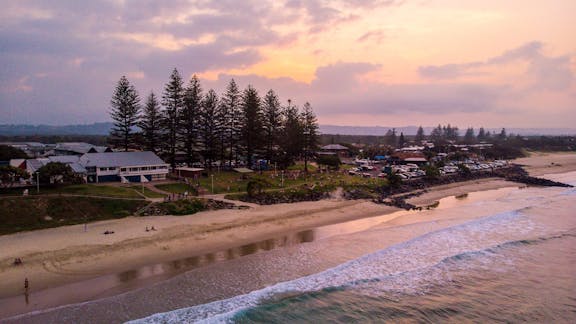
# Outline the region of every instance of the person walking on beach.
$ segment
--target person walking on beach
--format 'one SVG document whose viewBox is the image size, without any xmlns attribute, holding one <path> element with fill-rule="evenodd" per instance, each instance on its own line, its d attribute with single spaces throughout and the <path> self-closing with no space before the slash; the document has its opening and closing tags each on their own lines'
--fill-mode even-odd
<svg viewBox="0 0 576 324">
<path fill-rule="evenodd" d="M 25 292 L 28 293 L 29 289 L 29 283 L 28 278 L 25 278 L 24 284 Z"/>
</svg>

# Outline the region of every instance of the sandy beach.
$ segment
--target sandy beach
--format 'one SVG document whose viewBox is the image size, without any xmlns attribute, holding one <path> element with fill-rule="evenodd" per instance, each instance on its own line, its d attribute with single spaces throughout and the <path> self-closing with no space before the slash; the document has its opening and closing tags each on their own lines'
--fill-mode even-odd
<svg viewBox="0 0 576 324">
<path fill-rule="evenodd" d="M 314 202 L 261 206 L 243 210 L 224 210 L 204 212 L 188 216 L 136 217 L 87 224 L 87 228 L 79 225 L 0 236 L 0 319 L 27 312 L 63 306 L 57 309 L 35 313 L 11 319 L 18 322 L 119 322 L 173 309 L 232 296 L 279 282 L 320 271 L 383 247 L 423 233 L 466 220 L 466 216 L 432 220 L 418 213 L 402 212 L 395 208 L 364 201 L 350 201 L 333 199 Z M 94 295 L 73 292 L 77 289 L 82 290 L 82 286 L 73 283 L 89 283 L 93 279 L 109 275 L 124 274 L 130 276 L 131 271 L 152 264 L 175 264 L 173 260 L 197 260 L 192 262 L 207 264 L 164 281 L 161 275 L 154 279 L 154 272 L 162 274 L 163 270 L 150 270 L 152 275 L 139 281 L 135 280 L 130 291 L 110 289 Z M 279 239 L 306 242 L 306 231 L 312 228 L 383 215 L 390 216 L 383 224 L 391 228 L 388 238 L 377 242 L 361 231 L 355 233 L 363 243 L 352 247 L 336 235 L 312 244 L 296 244 L 280 243 Z M 518 184 L 497 179 L 483 179 L 436 187 L 408 202 L 421 206 L 430 205 L 441 198 L 494 189 L 519 186 Z M 514 162 L 525 166 L 532 176 L 576 171 L 576 153 L 537 153 Z M 237 247 L 248 246 L 255 242 L 272 242 L 286 248 L 245 255 Z M 24 278 L 29 278 L 31 287 L 30 304 L 22 306 Z M 53 298 L 41 292 L 62 287 L 59 298 Z M 16 267 L 11 264 L 16 256 L 22 258 L 25 265 Z M 146 232 L 144 228 L 152 226 L 158 230 Z M 115 232 L 110 235 L 101 234 L 107 229 Z M 97 299 L 88 303 L 62 306 Z M 207 262 L 211 258 L 222 262 Z M 298 262 L 291 262 L 291 258 L 298 258 Z M 236 254 L 227 257 L 221 253 Z M 189 259 L 201 255 L 201 259 Z"/>
</svg>

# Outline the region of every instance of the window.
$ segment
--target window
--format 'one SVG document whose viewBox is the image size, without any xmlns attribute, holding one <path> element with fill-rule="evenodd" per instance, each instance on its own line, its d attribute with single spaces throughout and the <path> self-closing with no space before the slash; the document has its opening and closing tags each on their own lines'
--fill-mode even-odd
<svg viewBox="0 0 576 324">
<path fill-rule="evenodd" d="M 103 167 L 98 169 L 101 171 L 107 171 L 107 168 Z"/>
<path fill-rule="evenodd" d="M 126 172 L 127 169 L 125 168 L 121 168 L 122 173 L 123 172 Z"/>
<path fill-rule="evenodd" d="M 112 171 L 116 170 L 116 167 L 109 167 L 108 170 Z"/>
<path fill-rule="evenodd" d="M 140 169 L 135 167 L 133 168 L 128 169 L 131 171 L 129 172 L 135 172 L 139 170 Z"/>
</svg>

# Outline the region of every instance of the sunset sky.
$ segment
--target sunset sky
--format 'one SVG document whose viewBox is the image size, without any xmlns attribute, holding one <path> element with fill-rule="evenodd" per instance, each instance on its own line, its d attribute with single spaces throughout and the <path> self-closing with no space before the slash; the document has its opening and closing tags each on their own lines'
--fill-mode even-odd
<svg viewBox="0 0 576 324">
<path fill-rule="evenodd" d="M 186 79 L 197 73 L 205 90 L 213 88 L 220 94 L 232 77 L 242 88 L 252 83 L 263 96 L 268 89 L 275 89 L 284 103 L 288 99 L 300 106 L 309 100 L 321 124 L 365 126 L 391 126 L 453 124 L 463 127 L 575 127 L 576 120 L 576 0 L 350 0 L 346 1 L 294 0 L 275 1 L 243 0 L 158 1 L 154 0 L 66 1 L 0 1 L 0 124 L 47 124 L 58 125 L 109 121 L 109 104 L 115 84 L 123 74 L 134 84 L 143 99 L 152 90 L 160 96 L 173 68 L 177 68 Z"/>
</svg>

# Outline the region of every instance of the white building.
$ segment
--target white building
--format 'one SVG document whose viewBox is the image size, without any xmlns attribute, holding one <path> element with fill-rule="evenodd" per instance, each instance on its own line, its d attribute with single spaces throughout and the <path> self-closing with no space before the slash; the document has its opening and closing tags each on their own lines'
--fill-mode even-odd
<svg viewBox="0 0 576 324">
<path fill-rule="evenodd" d="M 88 182 L 112 182 L 116 181 L 127 182 L 145 182 L 159 180 L 164 180 L 169 171 L 168 165 L 154 153 L 149 151 L 143 152 L 121 152 L 99 153 L 86 153 L 80 157 L 80 164 L 86 169 Z"/>
</svg>

